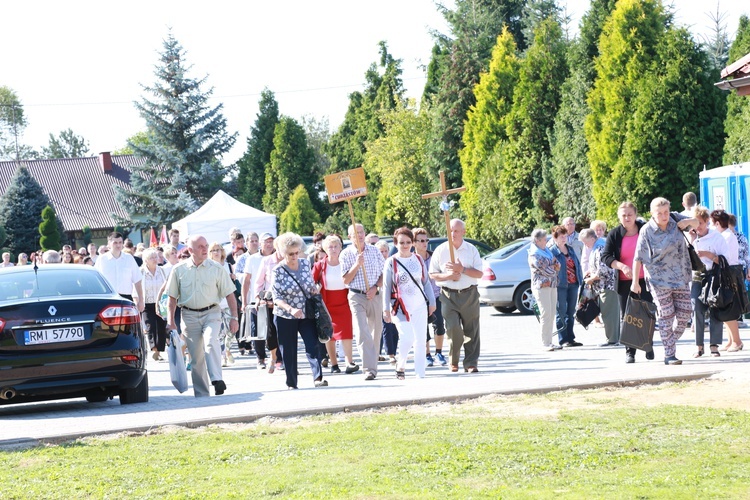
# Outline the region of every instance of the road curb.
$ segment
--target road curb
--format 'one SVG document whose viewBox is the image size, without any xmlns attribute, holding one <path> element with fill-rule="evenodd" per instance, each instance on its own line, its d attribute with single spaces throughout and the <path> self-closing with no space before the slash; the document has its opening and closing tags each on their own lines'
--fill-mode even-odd
<svg viewBox="0 0 750 500">
<path fill-rule="evenodd" d="M 196 428 L 214 424 L 241 423 L 252 423 L 265 417 L 284 418 L 365 411 L 373 409 L 446 402 L 452 403 L 470 400 L 492 395 L 542 394 L 569 390 L 578 390 L 599 389 L 609 387 L 630 387 L 642 385 L 655 385 L 668 382 L 685 382 L 705 379 L 722 372 L 718 371 L 666 376 L 649 377 L 634 379 L 607 380 L 599 382 L 563 385 L 553 385 L 535 388 L 483 391 L 471 392 L 458 395 L 423 397 L 355 404 L 330 405 L 293 410 L 278 411 L 193 419 L 180 422 L 168 422 L 158 426 L 153 425 L 126 427 L 104 431 L 67 433 L 45 438 L 19 438 L 7 440 L 0 440 L 0 450 L 6 451 L 67 442 L 82 438 L 96 436 L 105 436 L 122 433 L 129 434 L 141 434 L 168 426 Z"/>
</svg>

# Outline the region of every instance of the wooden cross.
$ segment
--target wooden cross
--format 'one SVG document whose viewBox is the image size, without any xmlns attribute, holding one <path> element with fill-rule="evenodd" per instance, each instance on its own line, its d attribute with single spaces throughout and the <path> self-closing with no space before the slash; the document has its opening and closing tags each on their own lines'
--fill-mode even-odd
<svg viewBox="0 0 750 500">
<path fill-rule="evenodd" d="M 450 258 L 451 263 L 455 263 L 453 238 L 452 238 L 450 224 L 450 204 L 448 201 L 448 195 L 465 191 L 466 187 L 447 189 L 444 171 L 439 171 L 440 179 L 441 191 L 421 195 L 423 199 L 426 199 L 441 196 L 442 200 L 440 207 L 444 214 L 447 234 L 447 239 L 449 243 Z"/>
</svg>

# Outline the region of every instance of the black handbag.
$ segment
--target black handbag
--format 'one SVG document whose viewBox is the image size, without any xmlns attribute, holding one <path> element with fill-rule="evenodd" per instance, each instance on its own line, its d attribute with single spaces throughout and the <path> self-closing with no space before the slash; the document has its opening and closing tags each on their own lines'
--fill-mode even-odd
<svg viewBox="0 0 750 500">
<path fill-rule="evenodd" d="M 705 265 L 701 260 L 692 244 L 687 238 L 684 233 L 685 232 L 680 231 L 682 234 L 685 240 L 691 264 L 691 269 L 694 271 L 700 272 L 702 273 L 707 271 Z M 671 218 L 677 222 L 677 220 L 672 213 L 670 214 Z"/>
<path fill-rule="evenodd" d="M 711 270 L 706 272 L 704 276 L 701 293 L 698 299 L 711 309 L 726 309 L 732 306 L 734 299 L 734 293 L 731 284 L 731 276 L 728 263 L 726 259 L 723 255 L 718 255 L 718 262 L 713 266 Z"/>
<path fill-rule="evenodd" d="M 316 332 L 319 342 L 326 343 L 332 339 L 333 335 L 333 323 L 329 312 L 322 299 L 322 295 L 318 294 L 308 295 L 301 285 L 287 268 L 282 265 L 282 269 L 288 274 L 299 287 L 305 297 L 305 317 L 314 320 Z"/>
<path fill-rule="evenodd" d="M 586 297 L 583 292 L 586 287 L 590 287 L 590 285 L 586 285 L 579 291 L 579 301 L 576 309 L 575 316 L 576 320 L 586 329 L 595 319 L 601 313 L 597 297 Z"/>
<path fill-rule="evenodd" d="M 653 335 L 655 330 L 656 312 L 656 306 L 651 302 L 640 300 L 640 297 L 630 293 L 628 297 L 621 328 L 620 343 L 629 347 L 649 352 L 653 350 Z"/>
</svg>

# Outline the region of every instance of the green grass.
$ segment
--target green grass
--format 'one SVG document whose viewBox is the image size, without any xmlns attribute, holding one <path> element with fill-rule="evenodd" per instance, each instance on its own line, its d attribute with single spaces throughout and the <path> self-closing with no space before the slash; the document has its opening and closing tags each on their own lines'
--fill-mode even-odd
<svg viewBox="0 0 750 500">
<path fill-rule="evenodd" d="M 750 416 L 749 412 L 681 406 L 633 407 L 608 401 L 530 418 L 502 410 L 511 403 L 532 406 L 552 402 L 565 408 L 565 399 L 536 396 L 449 406 L 436 412 L 403 410 L 305 418 L 238 427 L 183 430 L 144 436 L 81 440 L 67 444 L 0 453 L 0 498 L 265 498 L 551 498 L 750 498 Z"/>
</svg>

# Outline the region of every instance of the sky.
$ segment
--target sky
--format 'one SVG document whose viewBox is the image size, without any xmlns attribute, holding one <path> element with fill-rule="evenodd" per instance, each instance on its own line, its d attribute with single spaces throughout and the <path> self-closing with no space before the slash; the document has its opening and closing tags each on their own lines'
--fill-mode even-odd
<svg viewBox="0 0 750 500">
<path fill-rule="evenodd" d="M 257 1 L 131 0 L 127 2 L 65 1 L 5 2 L 0 37 L 0 84 L 14 89 L 24 106 L 28 125 L 20 141 L 37 149 L 48 143 L 49 135 L 70 128 L 88 141 L 91 155 L 124 147 L 128 138 L 146 126 L 132 104 L 144 97 L 142 86 L 155 84 L 154 69 L 169 29 L 185 50 L 191 78 L 207 77 L 205 89 L 213 87 L 212 105 L 223 104 L 229 132 L 238 132 L 235 148 L 222 159 L 225 164 L 236 162 L 246 149 L 246 139 L 255 120 L 261 91 L 267 87 L 275 93 L 281 113 L 298 119 L 307 114 L 319 120 L 327 116 L 332 131 L 343 121 L 350 93 L 363 87 L 365 70 L 378 59 L 378 41 L 385 40 L 393 57 L 401 59 L 406 96 L 420 99 L 435 32 L 447 33 L 447 25 L 432 0 L 287 0 Z M 712 23 L 706 13 L 717 9 L 712 0 L 673 0 L 678 24 L 690 26 L 694 33 L 707 34 Z M 736 31 L 740 14 L 750 13 L 740 0 L 723 0 L 719 11 L 727 13 L 726 22 L 730 34 Z M 571 17 L 572 36 L 590 0 L 558 0 Z"/>
</svg>

